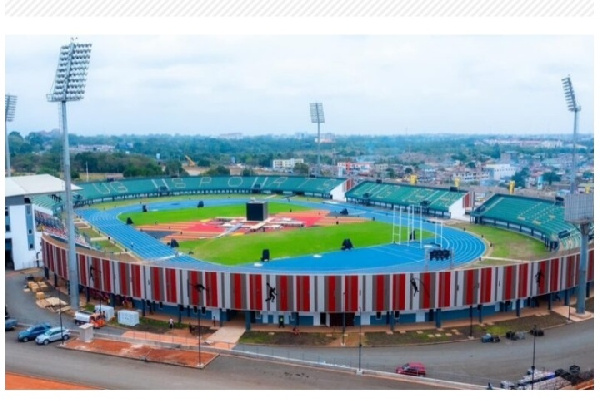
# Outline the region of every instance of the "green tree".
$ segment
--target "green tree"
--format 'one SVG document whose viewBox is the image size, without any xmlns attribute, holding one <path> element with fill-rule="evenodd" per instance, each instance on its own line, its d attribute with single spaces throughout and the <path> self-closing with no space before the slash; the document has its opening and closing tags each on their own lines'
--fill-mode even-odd
<svg viewBox="0 0 600 401">
<path fill-rule="evenodd" d="M 548 185 L 552 185 L 553 182 L 560 182 L 562 177 L 554 172 L 545 172 L 547 173 L 543 173 L 542 177 L 543 181 L 548 183 Z"/>
</svg>

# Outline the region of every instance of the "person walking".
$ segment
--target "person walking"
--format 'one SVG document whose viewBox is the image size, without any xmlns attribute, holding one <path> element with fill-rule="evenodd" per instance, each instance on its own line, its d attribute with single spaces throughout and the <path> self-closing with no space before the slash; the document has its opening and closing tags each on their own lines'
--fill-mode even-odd
<svg viewBox="0 0 600 401">
<path fill-rule="evenodd" d="M 169 328 L 172 329 L 174 328 L 174 322 L 172 318 L 170 318 L 169 321 Z"/>
</svg>

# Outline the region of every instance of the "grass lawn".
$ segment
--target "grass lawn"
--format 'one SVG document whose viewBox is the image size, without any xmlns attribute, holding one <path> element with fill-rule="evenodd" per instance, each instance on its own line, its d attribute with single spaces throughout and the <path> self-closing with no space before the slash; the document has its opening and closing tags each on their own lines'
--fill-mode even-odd
<svg viewBox="0 0 600 401">
<path fill-rule="evenodd" d="M 542 258 L 549 255 L 545 248 L 544 243 L 527 235 L 510 231 L 495 227 L 459 223 L 452 226 L 459 229 L 464 227 L 467 231 L 480 236 L 483 236 L 485 240 L 493 245 L 486 256 L 499 258 L 518 259 L 525 259 Z M 489 266 L 491 261 L 488 259 L 484 264 Z M 503 264 L 502 260 L 497 262 Z"/>
<path fill-rule="evenodd" d="M 203 260 L 226 265 L 235 265 L 259 261 L 263 249 L 269 248 L 272 259 L 287 257 L 293 257 L 339 250 L 343 240 L 351 237 L 354 247 L 359 248 L 384 244 L 390 242 L 392 225 L 386 223 L 378 222 L 366 222 L 345 224 L 327 227 L 312 227 L 303 229 L 218 238 L 184 242 L 180 242 L 179 250 L 184 253 L 193 252 L 193 256 Z M 424 232 L 423 238 L 431 237 L 432 233 Z M 402 234 L 403 240 L 407 235 L 408 230 Z"/>
<path fill-rule="evenodd" d="M 98 246 L 100 247 L 102 251 L 109 252 L 118 252 L 122 251 L 122 249 L 112 243 L 108 240 L 103 240 L 99 241 L 94 241 L 93 244 Z"/>
<path fill-rule="evenodd" d="M 200 208 L 196 207 L 167 210 L 142 212 L 135 212 L 121 213 L 118 217 L 123 223 L 130 217 L 136 226 L 158 223 L 169 223 L 198 221 L 218 217 L 240 217 L 246 215 L 246 204 L 205 207 Z M 311 208 L 294 205 L 287 203 L 269 202 L 268 209 L 270 214 L 293 211 L 302 211 L 311 210 Z"/>
</svg>

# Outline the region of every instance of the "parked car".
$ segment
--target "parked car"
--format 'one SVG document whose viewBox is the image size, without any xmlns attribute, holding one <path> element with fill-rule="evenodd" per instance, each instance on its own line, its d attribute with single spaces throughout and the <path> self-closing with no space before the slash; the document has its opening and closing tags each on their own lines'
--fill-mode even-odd
<svg viewBox="0 0 600 401">
<path fill-rule="evenodd" d="M 19 332 L 18 337 L 18 341 L 25 342 L 36 339 L 36 337 L 45 332 L 52 327 L 49 323 L 42 323 L 31 326 L 25 330 Z"/>
<path fill-rule="evenodd" d="M 487 333 L 481 337 L 481 342 L 486 343 L 490 342 L 491 343 L 495 343 L 500 342 L 500 337 L 497 335 L 493 335 L 489 333 Z"/>
<path fill-rule="evenodd" d="M 420 362 L 409 362 L 405 364 L 396 368 L 396 373 L 404 375 L 413 376 L 426 376 L 426 371 L 425 366 Z"/>
<path fill-rule="evenodd" d="M 58 327 L 53 327 L 44 332 L 44 333 L 37 336 L 35 340 L 38 345 L 47 345 L 51 342 L 63 340 L 68 340 L 71 335 L 69 329 L 63 327 L 57 326 Z"/>
<path fill-rule="evenodd" d="M 5 331 L 14 330 L 17 324 L 17 320 L 9 317 L 5 317 Z"/>
</svg>

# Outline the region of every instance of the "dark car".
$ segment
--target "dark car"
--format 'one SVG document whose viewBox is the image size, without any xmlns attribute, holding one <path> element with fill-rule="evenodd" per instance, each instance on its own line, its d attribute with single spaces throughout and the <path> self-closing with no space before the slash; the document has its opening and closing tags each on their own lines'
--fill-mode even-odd
<svg viewBox="0 0 600 401">
<path fill-rule="evenodd" d="M 500 342 L 500 337 L 497 335 L 493 335 L 489 333 L 487 333 L 481 337 L 481 342 L 486 343 L 495 343 Z"/>
<path fill-rule="evenodd" d="M 26 342 L 31 340 L 35 340 L 35 338 L 41 334 L 45 333 L 46 331 L 52 327 L 49 323 L 40 323 L 31 326 L 25 330 L 19 332 L 18 337 L 18 341 L 22 342 Z"/>
<path fill-rule="evenodd" d="M 9 317 L 5 317 L 5 331 L 14 330 L 17 325 L 17 320 Z"/>
<path fill-rule="evenodd" d="M 409 362 L 405 364 L 396 368 L 396 373 L 404 375 L 413 376 L 426 376 L 426 371 L 425 366 L 420 362 Z"/>
</svg>

